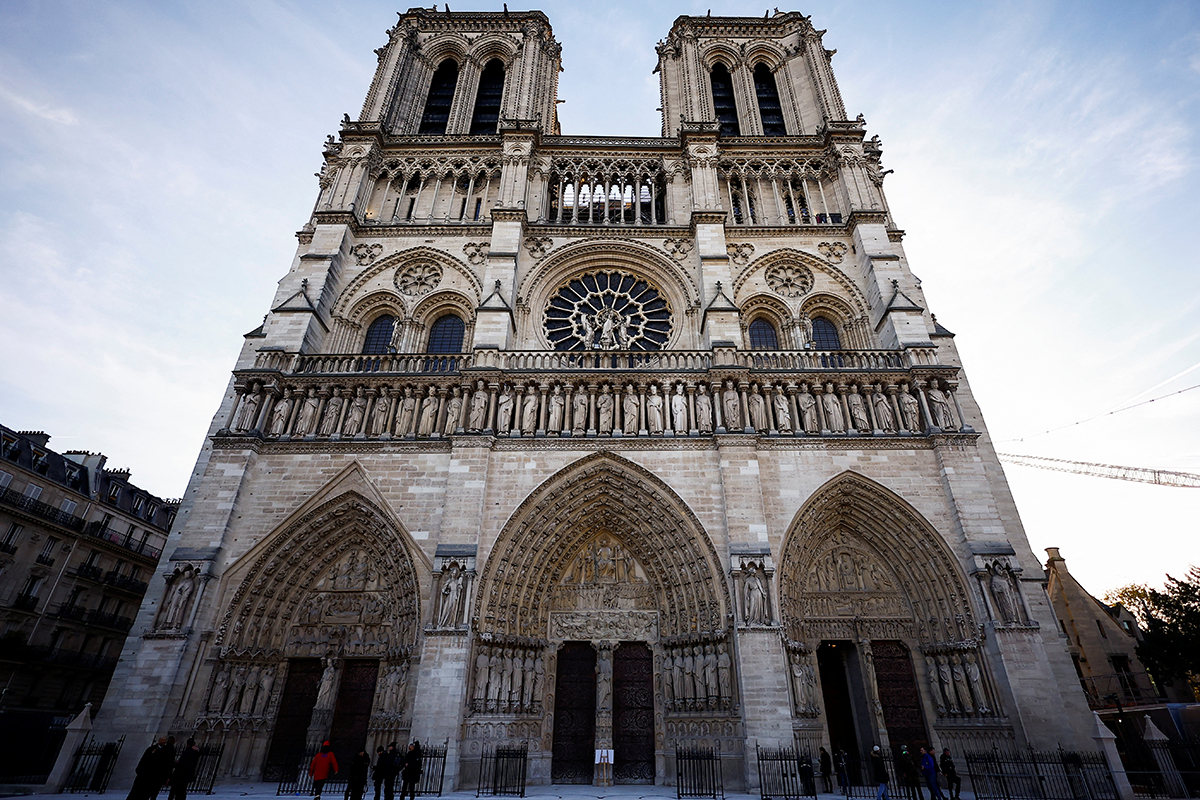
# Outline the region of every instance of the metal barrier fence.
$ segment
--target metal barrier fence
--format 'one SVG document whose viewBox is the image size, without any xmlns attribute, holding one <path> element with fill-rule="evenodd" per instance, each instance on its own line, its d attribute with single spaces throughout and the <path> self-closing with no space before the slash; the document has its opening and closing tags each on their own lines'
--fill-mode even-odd
<svg viewBox="0 0 1200 800">
<path fill-rule="evenodd" d="M 817 791 L 812 760 L 808 752 L 790 748 L 766 748 L 756 745 L 756 749 L 761 799 L 766 800 L 798 800 L 803 797 L 816 797 Z"/>
<path fill-rule="evenodd" d="M 67 792 L 95 792 L 101 794 L 105 792 L 126 737 L 122 736 L 114 742 L 96 742 L 94 737 L 86 740 L 76 751 L 72 768 L 64 789 Z"/>
<path fill-rule="evenodd" d="M 485 748 L 481 762 L 476 796 L 525 796 L 528 749 L 526 742 L 518 746 L 496 747 L 493 751 Z"/>
<path fill-rule="evenodd" d="M 448 746 L 448 738 L 441 747 L 423 747 L 422 765 L 423 769 L 417 788 L 417 794 L 423 796 L 442 796 Z"/>
<path fill-rule="evenodd" d="M 1126 747 L 1122 754 L 1127 776 L 1136 794 L 1141 797 L 1160 798 L 1200 798 L 1200 744 L 1194 741 L 1174 739 L 1168 740 L 1140 740 L 1134 743 L 1125 742 Z"/>
<path fill-rule="evenodd" d="M 281 773 L 277 789 L 277 796 L 291 794 L 309 796 L 313 795 L 313 780 L 308 767 L 319 750 L 316 749 L 297 754 L 290 758 L 280 767 Z M 326 780 L 323 786 L 323 793 L 333 796 L 340 794 L 346 795 L 348 791 L 348 768 L 344 768 L 336 775 Z"/>
<path fill-rule="evenodd" d="M 207 795 L 212 795 L 216 776 L 219 764 L 225 745 L 221 744 L 207 744 L 199 746 L 199 756 L 195 776 L 188 786 L 189 794 L 202 792 Z"/>
<path fill-rule="evenodd" d="M 677 748 L 675 752 L 677 798 L 694 797 L 710 797 L 716 800 L 724 800 L 723 773 L 719 757 L 712 748 L 693 747 L 695 748 Z"/>
<path fill-rule="evenodd" d="M 973 751 L 964 754 L 976 800 L 1116 800 L 1116 790 L 1110 770 L 1103 754 L 1099 752 L 1059 751 L 1041 752 L 1032 750 L 1012 752 L 992 751 Z"/>
</svg>

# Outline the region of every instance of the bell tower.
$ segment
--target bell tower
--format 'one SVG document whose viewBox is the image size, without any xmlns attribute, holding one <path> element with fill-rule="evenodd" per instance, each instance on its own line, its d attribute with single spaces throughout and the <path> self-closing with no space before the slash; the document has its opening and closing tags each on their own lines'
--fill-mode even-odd
<svg viewBox="0 0 1200 800">
<path fill-rule="evenodd" d="M 375 51 L 380 61 L 360 116 L 360 123 L 379 123 L 390 135 L 495 135 L 500 119 L 518 120 L 547 134 L 557 133 L 556 100 L 561 48 L 555 40 L 548 20 L 542 12 L 463 13 L 415 8 L 399 16 L 397 24 L 390 29 L 388 43 Z"/>
</svg>

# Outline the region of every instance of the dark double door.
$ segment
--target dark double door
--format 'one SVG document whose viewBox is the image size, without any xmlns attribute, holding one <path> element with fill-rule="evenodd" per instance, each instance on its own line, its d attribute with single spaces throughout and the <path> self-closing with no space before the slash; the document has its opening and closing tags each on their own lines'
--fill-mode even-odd
<svg viewBox="0 0 1200 800">
<path fill-rule="evenodd" d="M 589 642 L 569 642 L 559 650 L 557 671 L 552 758 L 552 780 L 556 783 L 590 784 L 594 778 L 596 744 L 595 739 L 597 685 L 596 678 L 596 651 Z M 613 654 L 613 778 L 616 783 L 653 783 L 655 774 L 653 689 L 653 661 L 649 647 L 641 643 L 622 643 Z"/>
</svg>

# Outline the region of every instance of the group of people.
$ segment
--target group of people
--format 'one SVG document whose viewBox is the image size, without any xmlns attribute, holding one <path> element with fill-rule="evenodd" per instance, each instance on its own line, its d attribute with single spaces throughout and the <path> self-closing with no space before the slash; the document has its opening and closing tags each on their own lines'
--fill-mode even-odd
<svg viewBox="0 0 1200 800">
<path fill-rule="evenodd" d="M 186 800 L 188 786 L 195 779 L 200 755 L 199 749 L 194 739 L 188 738 L 183 751 L 176 760 L 175 737 L 162 737 L 144 752 L 135 770 L 135 780 L 126 800 L 153 800 L 162 788 L 169 787 L 169 800 Z"/>
<path fill-rule="evenodd" d="M 414 740 L 403 753 L 399 752 L 396 741 L 391 742 L 386 750 L 381 746 L 376 748 L 376 759 L 374 764 L 365 749 L 360 749 L 351 762 L 348 775 L 347 800 L 364 800 L 369 773 L 374 782 L 374 800 L 380 800 L 381 792 L 385 800 L 395 800 L 395 778 L 400 777 L 402 782 L 400 797 L 414 800 L 423 769 L 421 742 Z M 329 741 L 325 742 L 310 764 L 309 772 L 313 779 L 313 796 L 319 800 L 326 781 L 338 773 L 339 767 Z"/>
<path fill-rule="evenodd" d="M 958 774 L 949 749 L 944 747 L 940 760 L 936 758 L 932 749 L 921 746 L 919 756 L 915 761 L 907 746 L 901 745 L 894 761 L 895 772 L 908 800 L 924 800 L 924 794 L 921 789 L 922 780 L 929 791 L 931 800 L 961 800 L 962 779 Z M 848 797 L 850 788 L 846 752 L 839 749 L 834 757 L 822 746 L 819 752 L 819 766 L 825 792 L 833 792 L 832 775 L 835 766 L 840 791 Z M 878 785 L 877 800 L 891 800 L 888 790 L 890 775 L 880 747 L 875 745 L 870 755 L 870 778 Z M 947 791 L 943 792 L 939 783 L 939 773 L 946 777 Z"/>
</svg>

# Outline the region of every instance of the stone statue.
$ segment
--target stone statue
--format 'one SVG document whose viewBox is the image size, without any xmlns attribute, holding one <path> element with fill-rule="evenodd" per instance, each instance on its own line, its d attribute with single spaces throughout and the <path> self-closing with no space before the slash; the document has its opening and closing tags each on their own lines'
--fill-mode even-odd
<svg viewBox="0 0 1200 800">
<path fill-rule="evenodd" d="M 401 403 L 396 422 L 396 434 L 400 436 L 405 436 L 412 432 L 416 414 L 416 398 L 413 397 L 412 387 L 405 387 L 404 392 L 404 398 Z"/>
<path fill-rule="evenodd" d="M 487 705 L 488 710 L 495 711 L 501 695 L 501 687 L 503 680 L 502 669 L 503 663 L 501 648 L 493 647 L 488 662 Z"/>
<path fill-rule="evenodd" d="M 958 705 L 955 694 L 951 669 L 944 655 L 938 657 L 938 668 L 939 678 L 947 705 L 950 714 L 957 715 L 959 711 Z"/>
<path fill-rule="evenodd" d="M 612 673 L 613 665 L 611 648 L 601 647 L 597 661 L 597 712 L 612 710 Z"/>
<path fill-rule="evenodd" d="M 247 431 L 253 428 L 261 400 L 259 395 L 260 387 L 258 383 L 254 383 L 244 395 L 235 426 L 235 431 Z"/>
<path fill-rule="evenodd" d="M 563 421 L 565 406 L 565 398 L 562 392 L 561 385 L 556 384 L 553 389 L 549 401 L 549 413 L 548 430 L 556 432 L 563 430 Z"/>
<path fill-rule="evenodd" d="M 939 716 L 944 716 L 947 710 L 938 681 L 938 673 L 936 663 L 934 658 L 928 656 L 925 658 L 926 668 L 926 673 L 929 683 L 931 694 L 935 701 L 936 711 Z"/>
<path fill-rule="evenodd" d="M 672 428 L 681 435 L 689 431 L 688 420 L 687 398 L 684 392 L 684 388 L 683 384 L 676 384 L 674 393 L 671 398 Z"/>
<path fill-rule="evenodd" d="M 227 698 L 230 666 L 226 664 L 220 667 L 215 679 L 208 706 L 208 710 L 219 713 L 222 712 Z"/>
<path fill-rule="evenodd" d="M 711 400 L 705 384 L 700 384 L 695 400 L 696 429 L 702 434 L 711 434 L 713 429 L 713 421 Z"/>
<path fill-rule="evenodd" d="M 896 433 L 896 427 L 894 415 L 889 401 L 887 397 L 882 391 L 880 385 L 876 383 L 874 393 L 872 396 L 872 403 L 875 413 L 876 419 L 880 429 L 887 433 Z"/>
<path fill-rule="evenodd" d="M 523 666 L 524 681 L 523 679 L 523 691 L 521 700 L 521 704 L 524 709 L 529 710 L 533 708 L 533 685 L 535 678 L 535 662 L 531 650 L 526 650 Z"/>
<path fill-rule="evenodd" d="M 626 433 L 633 435 L 637 435 L 639 428 L 639 401 L 635 391 L 634 384 L 627 384 L 627 389 L 622 408 L 622 430 Z"/>
<path fill-rule="evenodd" d="M 542 692 L 544 679 L 544 663 L 540 653 L 535 660 L 534 665 L 534 677 L 533 690 L 532 694 L 534 703 L 539 703 L 542 696 Z"/>
<path fill-rule="evenodd" d="M 779 387 L 774 396 L 773 403 L 776 421 L 776 429 L 782 433 L 790 433 L 792 430 L 790 415 L 790 410 L 787 396 L 782 387 Z"/>
<path fill-rule="evenodd" d="M 931 381 L 926 393 L 935 425 L 944 430 L 955 430 L 957 427 L 954 422 L 947 396 L 938 388 L 938 382 L 936 379 Z"/>
<path fill-rule="evenodd" d="M 324 658 L 325 665 L 319 685 L 317 699 L 313 709 L 320 710 L 332 710 L 334 701 L 335 665 L 333 658 Z"/>
<path fill-rule="evenodd" d="M 845 422 L 838 396 L 834 392 L 833 383 L 827 383 L 825 393 L 822 397 L 823 408 L 830 431 L 843 434 L 846 430 Z"/>
<path fill-rule="evenodd" d="M 658 385 L 650 385 L 650 394 L 647 398 L 647 424 L 648 430 L 651 435 L 662 435 L 664 431 L 664 405 L 662 396 L 658 392 Z"/>
<path fill-rule="evenodd" d="M 804 431 L 812 435 L 819 433 L 821 426 L 816 399 L 809 393 L 807 384 L 803 384 L 797 399 L 798 406 Z"/>
<path fill-rule="evenodd" d="M 688 700 L 692 700 L 696 697 L 694 677 L 695 668 L 694 657 L 691 648 L 683 647 L 683 653 L 682 666 L 683 680 L 682 684 L 683 690 L 682 696 Z"/>
<path fill-rule="evenodd" d="M 436 396 L 436 387 L 430 386 L 422 403 L 419 419 L 418 430 L 418 435 L 425 437 L 431 436 L 436 426 L 438 407 L 438 400 Z"/>
<path fill-rule="evenodd" d="M 511 659 L 512 665 L 512 678 L 509 688 L 508 703 L 511 711 L 517 711 L 520 707 L 524 677 L 524 663 L 521 650 L 516 648 Z"/>
<path fill-rule="evenodd" d="M 723 420 L 727 431 L 739 430 L 743 427 L 741 417 L 740 401 L 732 379 L 726 381 L 722 399 Z"/>
<path fill-rule="evenodd" d="M 460 387 L 456 386 L 452 388 L 452 395 L 447 407 L 446 418 L 443 429 L 444 436 L 450 436 L 458 429 L 462 411 L 463 400 Z"/>
<path fill-rule="evenodd" d="M 662 662 L 661 672 L 664 702 L 665 707 L 669 710 L 674 708 L 674 682 L 673 678 L 674 670 L 674 657 L 668 650 Z"/>
<path fill-rule="evenodd" d="M 921 431 L 919 401 L 910 394 L 909 385 L 906 383 L 901 386 L 901 392 L 898 398 L 899 405 L 903 418 L 903 422 L 907 430 L 912 431 Z"/>
<path fill-rule="evenodd" d="M 997 610 L 1003 623 L 1015 623 L 1020 621 L 1019 604 L 1015 595 L 1015 590 L 1008 570 L 998 565 L 994 565 L 988 569 L 990 573 L 989 585 Z"/>
<path fill-rule="evenodd" d="M 239 705 L 238 712 L 243 715 L 250 715 L 253 711 L 260 678 L 261 668 L 255 664 L 250 670 L 247 677 L 244 691 Z"/>
<path fill-rule="evenodd" d="M 471 407 L 468 425 L 468 429 L 473 432 L 477 432 L 487 427 L 486 418 L 489 400 L 484 381 L 479 380 L 471 399 Z"/>
<path fill-rule="evenodd" d="M 332 434 L 336 431 L 344 401 L 340 393 L 340 389 L 334 388 L 331 396 L 327 401 L 318 434 L 323 436 L 327 436 Z"/>
<path fill-rule="evenodd" d="M 680 653 L 676 653 L 673 662 L 671 679 L 673 683 L 673 694 L 678 707 L 683 707 L 687 698 L 687 691 L 685 687 L 684 658 Z"/>
<path fill-rule="evenodd" d="M 587 428 L 587 423 L 589 398 L 585 387 L 579 386 L 575 392 L 572 403 L 573 408 L 572 431 L 574 435 L 582 435 Z"/>
<path fill-rule="evenodd" d="M 796 702 L 796 712 L 806 715 L 811 711 L 815 697 L 815 684 L 809 684 L 812 680 L 811 667 L 802 653 L 796 652 L 791 654 L 791 671 Z"/>
<path fill-rule="evenodd" d="M 872 429 L 863 399 L 859 392 L 857 385 L 851 385 L 849 394 L 847 397 L 847 402 L 850 412 L 851 419 L 856 430 L 860 431 L 868 431 Z"/>
<path fill-rule="evenodd" d="M 965 671 L 962 664 L 962 660 L 959 655 L 955 654 L 951 657 L 953 679 L 961 701 L 963 714 L 973 714 L 973 709 L 971 705 L 971 695 L 967 683 Z"/>
<path fill-rule="evenodd" d="M 986 715 L 992 713 L 986 702 L 986 698 L 981 676 L 981 671 L 974 653 L 968 652 L 964 654 L 965 669 L 979 715 Z"/>
<path fill-rule="evenodd" d="M 489 653 L 487 647 L 481 647 L 475 661 L 474 684 L 474 697 L 477 706 L 481 706 L 486 697 L 488 682 L 489 660 Z"/>
<path fill-rule="evenodd" d="M 503 435 L 508 433 L 512 424 L 513 406 L 514 401 L 512 388 L 506 384 L 497 401 L 496 434 Z"/>
<path fill-rule="evenodd" d="M 605 435 L 611 434 L 613 430 L 614 408 L 615 402 L 608 384 L 601 386 L 601 392 L 596 402 L 599 420 L 598 425 L 600 434 Z"/>
<path fill-rule="evenodd" d="M 364 394 L 363 387 L 359 386 L 357 389 L 353 400 L 348 411 L 346 419 L 342 429 L 343 435 L 350 436 L 356 435 L 362 428 L 366 412 L 367 400 Z"/>
<path fill-rule="evenodd" d="M 719 644 L 717 648 L 717 670 L 719 690 L 719 697 L 727 704 L 732 700 L 732 663 L 725 644 Z"/>
<path fill-rule="evenodd" d="M 498 695 L 500 702 L 506 704 L 510 701 L 514 671 L 513 652 L 512 648 L 506 648 L 503 653 L 500 664 L 501 672 Z"/>
<path fill-rule="evenodd" d="M 232 672 L 230 687 L 223 710 L 224 714 L 230 714 L 235 713 L 245 684 L 246 666 L 238 666 Z"/>
<path fill-rule="evenodd" d="M 744 587 L 745 607 L 745 619 L 747 624 L 756 625 L 769 623 L 767 616 L 767 598 L 765 585 L 757 565 L 752 564 L 748 567 L 745 577 Z"/>
<path fill-rule="evenodd" d="M 190 568 L 176 575 L 172 580 L 170 591 L 170 597 L 163 620 L 163 627 L 169 629 L 177 629 L 182 627 L 189 600 L 195 590 L 195 579 L 193 571 Z"/>
<path fill-rule="evenodd" d="M 293 405 L 290 388 L 285 388 L 282 397 L 273 408 L 268 433 L 273 436 L 281 436 L 285 431 Z"/>
<path fill-rule="evenodd" d="M 720 696 L 720 692 L 717 674 L 717 661 L 712 644 L 705 646 L 704 651 L 703 673 L 707 696 L 711 706 L 715 707 Z"/>
<path fill-rule="evenodd" d="M 317 414 L 320 404 L 320 399 L 317 397 L 315 388 L 309 388 L 307 396 L 301 409 L 296 429 L 297 435 L 308 435 L 314 432 L 317 419 Z"/>
<path fill-rule="evenodd" d="M 257 697 L 257 701 L 253 710 L 254 716 L 261 716 L 265 714 L 269 705 L 273 688 L 275 676 L 275 667 L 267 667 L 261 672 L 260 684 Z"/>
<path fill-rule="evenodd" d="M 388 389 L 382 389 L 373 409 L 369 426 L 368 434 L 372 436 L 378 436 L 384 433 L 387 429 L 388 417 L 392 401 Z"/>
<path fill-rule="evenodd" d="M 761 433 L 767 431 L 770 427 L 767 420 L 766 406 L 765 399 L 759 391 L 758 385 L 754 384 L 751 389 L 751 393 L 748 399 L 749 412 L 751 427 L 756 431 Z"/>
<path fill-rule="evenodd" d="M 457 621 L 457 611 L 463 587 L 464 577 L 457 562 L 452 562 L 449 572 L 445 577 L 441 591 L 441 602 L 438 618 L 438 626 L 444 628 L 453 626 Z"/>
<path fill-rule="evenodd" d="M 538 410 L 539 400 L 536 387 L 531 384 L 527 389 L 526 395 L 523 402 L 521 422 L 521 430 L 524 435 L 533 436 L 537 432 L 538 418 Z"/>
</svg>

